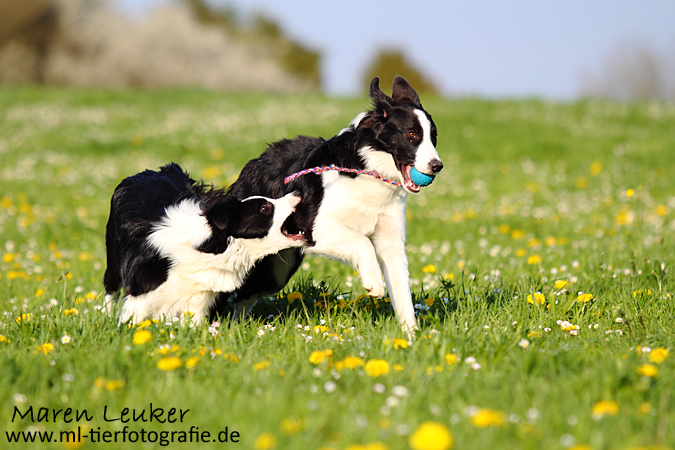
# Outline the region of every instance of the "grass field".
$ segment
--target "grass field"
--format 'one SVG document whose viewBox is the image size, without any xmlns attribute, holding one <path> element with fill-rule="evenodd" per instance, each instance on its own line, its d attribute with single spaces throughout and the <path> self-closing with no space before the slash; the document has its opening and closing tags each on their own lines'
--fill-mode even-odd
<svg viewBox="0 0 675 450">
<path fill-rule="evenodd" d="M 197 91 L 128 92 L 4 88 L 0 90 L 0 394 L 1 448 L 36 448 L 36 444 L 8 443 L 12 432 L 44 432 L 79 431 L 89 437 L 78 444 L 40 444 L 46 448 L 192 448 L 381 450 L 510 449 L 675 449 L 675 326 L 673 267 L 675 263 L 675 105 L 656 103 L 630 105 L 595 101 L 561 104 L 533 100 L 509 101 L 422 99 L 439 128 L 438 149 L 446 167 L 433 184 L 408 200 L 408 256 L 420 329 L 414 342 L 405 341 L 387 301 L 367 298 L 352 268 L 321 258 L 310 258 L 278 298 L 261 301 L 248 321 L 190 328 L 153 322 L 130 330 L 99 311 L 105 261 L 104 232 L 112 190 L 124 177 L 174 160 L 204 180 L 224 186 L 236 179 L 240 168 L 275 139 L 301 134 L 331 137 L 368 106 L 367 99 L 219 94 Z M 211 443 L 228 435 L 228 444 Z"/>
</svg>

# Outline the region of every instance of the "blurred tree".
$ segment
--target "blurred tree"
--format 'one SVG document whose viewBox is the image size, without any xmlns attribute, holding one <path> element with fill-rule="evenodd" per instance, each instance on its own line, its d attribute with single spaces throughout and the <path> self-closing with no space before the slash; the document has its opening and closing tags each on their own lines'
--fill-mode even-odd
<svg viewBox="0 0 675 450">
<path fill-rule="evenodd" d="M 364 75 L 363 86 L 369 86 L 371 80 L 377 75 L 380 79 L 380 85 L 385 92 L 387 87 L 391 86 L 396 75 L 404 76 L 415 89 L 417 92 L 429 95 L 434 95 L 438 94 L 438 90 L 434 84 L 416 67 L 409 62 L 404 54 L 401 50 L 391 49 L 384 49 L 379 52 L 371 65 L 365 70 Z"/>
<path fill-rule="evenodd" d="M 291 73 L 301 76 L 311 82 L 316 88 L 320 87 L 320 73 L 319 68 L 320 56 L 318 52 L 308 49 L 286 37 L 278 24 L 266 16 L 258 15 L 255 19 L 253 30 L 271 41 L 276 48 L 279 61 L 283 67 Z"/>
<path fill-rule="evenodd" d="M 301 77 L 315 89 L 320 88 L 320 56 L 318 52 L 309 49 L 287 37 L 277 23 L 272 19 L 262 14 L 258 14 L 253 20 L 253 24 L 250 28 L 240 25 L 233 10 L 225 7 L 220 8 L 205 0 L 184 0 L 188 3 L 196 18 L 202 23 L 218 26 L 227 32 L 250 42 L 257 42 L 274 56 L 282 67 L 292 74 Z"/>
<path fill-rule="evenodd" d="M 0 0 L 0 48 L 15 38 L 32 50 L 33 61 L 31 77 L 38 83 L 43 83 L 45 76 L 45 67 L 48 49 L 51 41 L 55 38 L 57 27 L 56 9 L 52 0 L 25 0 L 21 1 L 11 0 Z"/>
<path fill-rule="evenodd" d="M 582 76 L 581 87 L 582 94 L 589 96 L 615 99 L 620 100 L 671 100 L 675 99 L 675 82 L 668 64 L 675 64 L 675 54 L 670 57 L 665 53 L 660 53 L 647 43 L 625 40 L 616 43 L 601 62 L 597 71 L 593 72 L 586 71 Z"/>
</svg>

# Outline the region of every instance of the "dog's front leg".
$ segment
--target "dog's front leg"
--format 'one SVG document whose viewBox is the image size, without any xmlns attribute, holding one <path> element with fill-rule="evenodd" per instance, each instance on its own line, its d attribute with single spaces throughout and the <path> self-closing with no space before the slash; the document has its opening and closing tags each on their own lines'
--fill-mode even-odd
<svg viewBox="0 0 675 450">
<path fill-rule="evenodd" d="M 382 297 L 386 294 L 382 275 L 372 243 L 368 238 L 341 225 L 333 224 L 329 226 L 317 226 L 314 231 L 316 246 L 304 248 L 306 254 L 319 254 L 335 258 L 350 263 L 359 272 L 363 286 L 372 297 Z"/>
<path fill-rule="evenodd" d="M 414 332 L 417 328 L 409 283 L 408 261 L 405 251 L 405 205 L 403 202 L 401 207 L 379 220 L 372 237 L 376 252 L 380 257 L 384 275 L 396 316 L 403 330 L 410 338 L 414 337 Z"/>
</svg>

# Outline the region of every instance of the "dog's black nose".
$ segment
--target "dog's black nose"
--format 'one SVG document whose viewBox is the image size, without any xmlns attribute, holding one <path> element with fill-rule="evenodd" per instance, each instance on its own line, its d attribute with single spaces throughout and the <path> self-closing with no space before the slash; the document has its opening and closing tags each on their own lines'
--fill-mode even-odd
<svg viewBox="0 0 675 450">
<path fill-rule="evenodd" d="M 439 172 L 443 169 L 443 162 L 437 159 L 433 159 L 429 164 L 429 166 L 433 174 L 437 174 Z"/>
</svg>

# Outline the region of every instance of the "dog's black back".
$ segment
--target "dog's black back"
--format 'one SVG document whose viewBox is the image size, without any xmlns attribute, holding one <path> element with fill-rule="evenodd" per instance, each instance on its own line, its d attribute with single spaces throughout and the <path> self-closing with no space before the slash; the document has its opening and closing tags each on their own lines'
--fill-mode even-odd
<svg viewBox="0 0 675 450">
<path fill-rule="evenodd" d="M 152 291 L 166 281 L 169 267 L 169 260 L 160 256 L 156 249 L 148 244 L 147 239 L 155 223 L 159 222 L 165 211 L 166 206 L 173 204 L 182 196 L 191 191 L 194 181 L 176 164 L 170 164 L 157 171 L 147 170 L 123 180 L 116 188 L 111 200 L 111 212 L 106 228 L 107 266 L 104 278 L 104 285 L 107 293 L 117 292 L 122 286 L 128 294 L 136 296 Z"/>
</svg>

